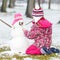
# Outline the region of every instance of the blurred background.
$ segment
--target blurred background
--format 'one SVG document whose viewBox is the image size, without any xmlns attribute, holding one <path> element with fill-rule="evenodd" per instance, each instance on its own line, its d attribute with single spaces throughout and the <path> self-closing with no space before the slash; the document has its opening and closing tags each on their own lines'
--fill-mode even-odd
<svg viewBox="0 0 60 60">
<path fill-rule="evenodd" d="M 13 20 L 14 20 L 14 17 L 13 17 L 15 13 L 21 13 L 23 16 L 24 22 L 26 23 L 32 20 L 32 11 L 34 7 L 38 7 L 38 6 L 43 8 L 45 18 L 49 20 L 49 21 L 53 23 L 53 28 L 52 32 L 53 30 L 52 39 L 53 43 L 57 43 L 60 42 L 59 40 L 60 38 L 60 0 L 0 0 L 0 44 L 9 42 L 12 38 L 11 33 L 11 28 L 8 26 L 9 25 L 11 25 Z M 31 25 L 32 24 L 28 24 L 26 27 L 26 28 L 29 27 L 28 29 L 30 29 Z M 5 23 L 9 24 L 7 25 L 5 24 Z"/>
</svg>

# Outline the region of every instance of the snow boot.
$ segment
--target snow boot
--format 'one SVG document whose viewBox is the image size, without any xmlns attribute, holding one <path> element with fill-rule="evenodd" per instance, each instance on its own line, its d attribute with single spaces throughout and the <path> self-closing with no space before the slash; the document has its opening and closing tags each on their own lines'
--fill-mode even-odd
<svg viewBox="0 0 60 60">
<path fill-rule="evenodd" d="M 60 53 L 60 50 L 53 47 L 49 49 L 54 53 Z"/>
<path fill-rule="evenodd" d="M 45 47 L 43 47 L 43 49 L 46 53 L 47 54 L 52 54 L 53 52 L 49 49 L 48 49 Z"/>
</svg>

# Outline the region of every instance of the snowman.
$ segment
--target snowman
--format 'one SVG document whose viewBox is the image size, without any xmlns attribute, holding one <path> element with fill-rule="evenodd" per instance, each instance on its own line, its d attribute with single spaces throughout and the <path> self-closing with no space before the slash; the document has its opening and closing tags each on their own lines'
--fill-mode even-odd
<svg viewBox="0 0 60 60">
<path fill-rule="evenodd" d="M 12 32 L 11 30 L 12 39 L 10 43 L 11 52 L 12 51 L 17 52 L 25 53 L 26 50 L 29 45 L 29 43 L 25 36 L 24 37 L 24 33 L 22 29 L 23 29 L 23 19 L 21 14 L 20 13 L 16 13 L 18 14 L 15 14 L 13 23 L 12 24 Z"/>
</svg>

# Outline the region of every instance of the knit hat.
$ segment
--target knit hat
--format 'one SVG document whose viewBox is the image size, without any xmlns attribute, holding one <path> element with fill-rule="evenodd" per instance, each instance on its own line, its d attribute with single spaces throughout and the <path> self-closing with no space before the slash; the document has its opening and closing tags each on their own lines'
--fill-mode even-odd
<svg viewBox="0 0 60 60">
<path fill-rule="evenodd" d="M 41 27 L 46 28 L 50 27 L 52 24 L 52 23 L 48 21 L 48 20 L 43 17 L 37 21 L 36 24 L 37 24 Z"/>
<path fill-rule="evenodd" d="M 14 15 L 14 20 L 12 24 L 13 26 L 16 22 L 21 21 L 22 23 L 23 20 L 22 15 L 19 13 L 18 13 Z"/>
<path fill-rule="evenodd" d="M 41 8 L 38 9 L 34 8 L 32 12 L 32 16 L 37 17 L 39 17 L 44 16 L 43 9 Z"/>
</svg>

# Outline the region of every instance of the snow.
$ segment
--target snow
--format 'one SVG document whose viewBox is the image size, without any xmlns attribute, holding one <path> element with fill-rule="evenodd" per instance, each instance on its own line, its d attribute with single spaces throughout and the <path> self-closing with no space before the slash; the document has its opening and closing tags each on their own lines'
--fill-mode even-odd
<svg viewBox="0 0 60 60">
<path fill-rule="evenodd" d="M 60 5 L 52 4 L 51 5 L 51 9 L 50 10 L 46 8 L 48 7 L 47 4 L 43 4 L 41 5 L 44 11 L 45 18 L 49 20 L 51 23 L 52 21 L 53 27 L 52 26 L 53 30 L 51 31 L 53 31 L 52 38 L 52 43 L 56 45 L 60 45 L 60 39 L 59 41 L 60 37 L 60 24 L 57 24 L 57 23 L 60 19 L 60 8 L 59 7 Z M 6 22 L 11 25 L 11 22 L 12 24 L 14 14 L 20 12 L 18 13 L 22 13 L 24 20 L 24 22 L 25 24 L 32 20 L 31 18 L 27 18 L 25 15 L 26 3 L 22 4 L 24 3 L 19 4 L 21 3 L 16 3 L 16 7 L 14 8 L 7 8 L 7 13 L 1 13 L 0 11 L 0 19 L 4 20 Z M 7 26 L 1 22 L 0 23 L 0 44 L 9 43 L 12 38 L 11 33 L 11 28 Z M 27 25 L 26 24 L 25 28 L 29 30 L 32 24 L 31 23 Z M 60 59 L 57 58 L 51 58 L 51 60 L 55 60 L 53 59 L 58 60 Z M 29 60 L 29 58 L 28 58 L 24 60 Z M 17 4 L 18 4 L 18 5 L 17 6 Z M 27 28 L 27 27 L 28 27 L 29 28 Z M 31 59 L 30 58 L 30 60 L 31 60 Z"/>
</svg>

